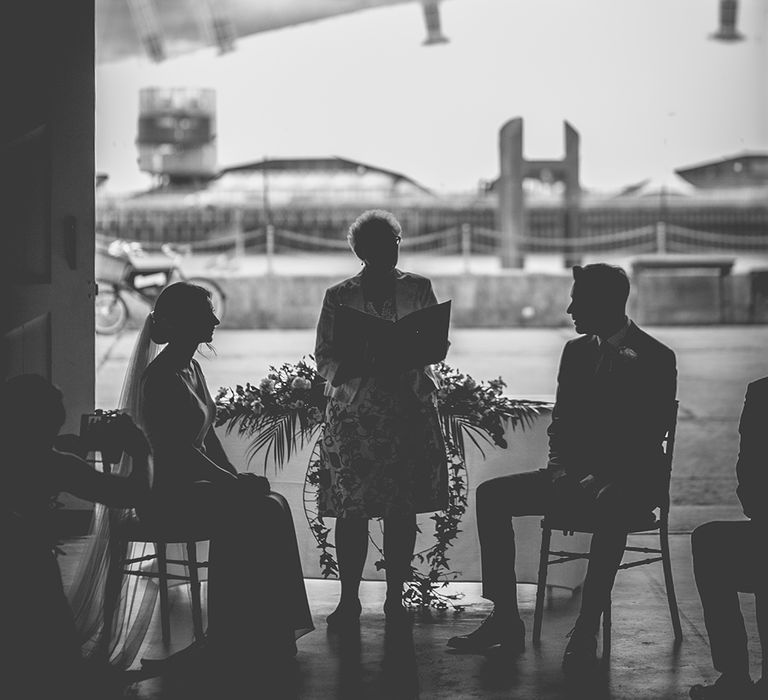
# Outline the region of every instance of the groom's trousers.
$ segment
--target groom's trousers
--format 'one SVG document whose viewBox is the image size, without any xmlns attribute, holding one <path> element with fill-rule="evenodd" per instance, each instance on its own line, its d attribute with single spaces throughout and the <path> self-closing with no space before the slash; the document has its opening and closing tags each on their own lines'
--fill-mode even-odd
<svg viewBox="0 0 768 700">
<path fill-rule="evenodd" d="M 482 562 L 483 597 L 493 601 L 497 607 L 517 612 L 515 561 L 515 538 L 512 517 L 567 512 L 576 516 L 585 515 L 594 526 L 588 569 L 583 588 L 581 610 L 577 624 L 584 631 L 596 634 L 602 612 L 608 600 L 623 555 L 627 537 L 626 519 L 632 514 L 648 513 L 653 507 L 651 498 L 641 497 L 637 489 L 609 488 L 598 501 L 591 500 L 575 479 L 553 485 L 551 471 L 537 470 L 492 479 L 480 484 L 476 492 L 476 510 Z"/>
<path fill-rule="evenodd" d="M 739 603 L 738 592 L 755 593 L 756 612 L 763 659 L 763 677 L 768 677 L 768 580 L 765 552 L 767 531 L 748 521 L 710 522 L 696 528 L 692 535 L 692 549 L 695 577 L 703 608 L 705 623 L 709 638 L 714 668 L 723 674 L 741 678 L 749 673 L 749 658 L 747 634 Z"/>
</svg>

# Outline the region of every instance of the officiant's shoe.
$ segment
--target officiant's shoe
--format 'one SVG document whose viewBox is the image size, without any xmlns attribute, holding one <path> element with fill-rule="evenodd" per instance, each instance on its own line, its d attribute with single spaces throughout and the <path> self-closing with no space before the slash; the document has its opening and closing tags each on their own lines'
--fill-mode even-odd
<svg viewBox="0 0 768 700">
<path fill-rule="evenodd" d="M 570 638 L 565 651 L 562 663 L 562 668 L 565 675 L 569 680 L 582 680 L 592 676 L 597 666 L 597 658 L 596 654 L 597 642 L 597 635 L 585 632 L 575 627 L 569 634 Z"/>
<path fill-rule="evenodd" d="M 358 600 L 352 603 L 339 603 L 336 609 L 326 619 L 329 631 L 341 631 L 359 626 L 359 621 L 361 613 L 361 602 Z"/>
<path fill-rule="evenodd" d="M 747 677 L 735 679 L 726 676 L 722 676 L 712 684 L 701 685 L 699 684 L 692 686 L 689 692 L 689 697 L 693 700 L 750 700 L 761 696 L 756 694 L 757 685 L 753 684 L 751 680 Z"/>
<path fill-rule="evenodd" d="M 504 652 L 515 654 L 521 653 L 525 647 L 525 630 L 523 622 L 519 618 L 500 616 L 495 610 L 483 621 L 478 629 L 466 635 L 454 636 L 448 640 L 447 646 L 462 652 L 471 653 L 482 653 L 493 647 L 500 646 Z"/>
</svg>

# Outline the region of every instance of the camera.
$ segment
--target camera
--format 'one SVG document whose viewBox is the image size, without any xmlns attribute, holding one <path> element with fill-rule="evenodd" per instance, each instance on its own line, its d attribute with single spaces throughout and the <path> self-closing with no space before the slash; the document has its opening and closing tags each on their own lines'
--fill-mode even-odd
<svg viewBox="0 0 768 700">
<path fill-rule="evenodd" d="M 117 421 L 118 417 L 123 414 L 117 410 L 105 410 L 97 409 L 93 414 L 83 414 L 81 418 L 80 436 L 89 450 L 96 450 L 100 452 L 105 463 L 116 464 L 121 459 L 123 452 L 123 446 Z"/>
</svg>

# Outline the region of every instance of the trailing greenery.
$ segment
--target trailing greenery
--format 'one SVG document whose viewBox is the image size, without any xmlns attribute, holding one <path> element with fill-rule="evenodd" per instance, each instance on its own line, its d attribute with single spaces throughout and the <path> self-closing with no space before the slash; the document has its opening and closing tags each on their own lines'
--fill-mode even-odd
<svg viewBox="0 0 768 700">
<path fill-rule="evenodd" d="M 480 382 L 442 362 L 434 367 L 441 382 L 437 396 L 438 410 L 446 447 L 446 455 L 449 472 L 449 499 L 447 508 L 429 517 L 434 523 L 434 545 L 414 554 L 411 575 L 404 592 L 404 604 L 414 607 L 461 608 L 455 604 L 456 597 L 440 591 L 460 574 L 450 569 L 449 549 L 460 532 L 459 527 L 467 506 L 468 479 L 466 464 L 466 439 L 470 440 L 484 456 L 483 444 L 506 448 L 505 427 L 526 429 L 537 416 L 551 408 L 549 403 L 513 399 L 502 394 L 506 386 L 501 378 L 485 382 Z M 331 531 L 313 506 L 320 480 L 319 435 L 324 424 L 327 399 L 324 395 L 325 380 L 318 374 L 312 362 L 303 361 L 272 368 L 260 383 L 220 389 L 217 395 L 217 426 L 225 426 L 228 433 L 236 430 L 241 437 L 252 438 L 247 455 L 250 462 L 260 452 L 264 452 L 264 466 L 271 462 L 280 469 L 298 448 L 316 439 L 305 478 L 305 513 L 320 552 L 319 563 L 323 577 L 338 577 L 338 567 L 329 538 Z M 383 552 L 377 547 L 381 557 L 376 563 L 377 569 L 386 568 Z M 426 573 L 419 567 L 427 564 Z"/>
</svg>

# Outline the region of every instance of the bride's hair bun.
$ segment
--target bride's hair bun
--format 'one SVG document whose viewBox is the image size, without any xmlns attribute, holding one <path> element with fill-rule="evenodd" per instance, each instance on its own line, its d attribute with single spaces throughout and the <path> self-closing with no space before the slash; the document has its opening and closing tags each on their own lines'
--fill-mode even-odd
<svg viewBox="0 0 768 700">
<path fill-rule="evenodd" d="M 150 337 L 153 342 L 157 344 L 165 344 L 169 342 L 171 338 L 171 329 L 166 319 L 155 312 L 151 312 L 151 316 L 152 322 L 150 332 Z"/>
</svg>

